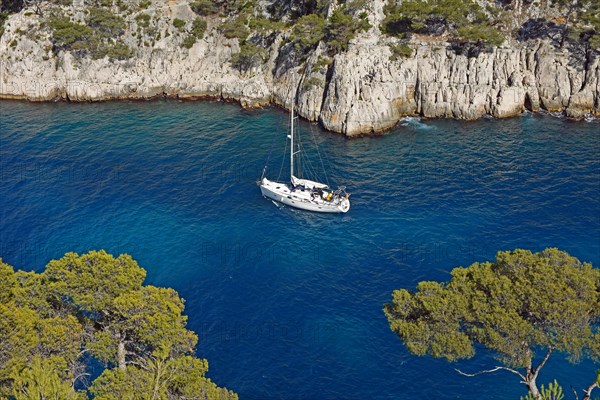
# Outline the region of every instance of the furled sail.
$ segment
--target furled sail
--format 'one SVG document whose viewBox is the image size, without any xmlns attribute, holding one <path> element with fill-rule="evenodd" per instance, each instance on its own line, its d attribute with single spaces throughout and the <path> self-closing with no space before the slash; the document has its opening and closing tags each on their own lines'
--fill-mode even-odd
<svg viewBox="0 0 600 400">
<path fill-rule="evenodd" d="M 305 188 L 312 189 L 327 189 L 328 185 L 321 183 L 305 179 L 300 179 L 292 175 L 291 179 L 294 186 L 304 186 Z"/>
</svg>

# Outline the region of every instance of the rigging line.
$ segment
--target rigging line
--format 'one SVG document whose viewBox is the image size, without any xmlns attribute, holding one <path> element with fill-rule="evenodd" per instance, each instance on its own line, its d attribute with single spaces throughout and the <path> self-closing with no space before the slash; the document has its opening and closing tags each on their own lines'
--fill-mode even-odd
<svg viewBox="0 0 600 400">
<path fill-rule="evenodd" d="M 282 174 L 284 165 L 285 164 L 288 147 L 288 137 L 287 132 L 290 131 L 291 126 L 291 122 L 287 122 L 285 126 L 286 126 L 286 134 L 285 145 L 281 163 L 279 173 L 276 181 L 280 181 L 281 179 Z"/>
<path fill-rule="evenodd" d="M 309 158 L 309 163 L 313 171 L 314 172 L 312 172 L 315 177 L 321 177 L 320 174 L 317 173 L 318 168 L 315 167 L 310 159 Z M 318 145 L 316 145 L 316 141 L 314 139 L 314 135 L 312 131 L 312 124 L 311 127 L 311 136 L 313 136 L 313 142 L 317 148 L 317 151 L 320 158 L 319 148 L 318 150 Z M 324 172 L 326 177 L 327 177 L 324 169 L 323 167 L 323 172 Z M 328 179 L 326 183 L 329 185 Z M 322 164 L 322 159 L 321 161 L 321 166 Z"/>
<path fill-rule="evenodd" d="M 317 179 L 318 175 L 316 172 L 316 170 L 312 164 L 311 160 L 310 159 L 307 154 L 305 156 L 304 151 L 301 155 L 303 158 L 303 162 L 304 168 L 307 172 L 308 170 L 309 177 L 312 181 L 313 180 Z"/>
<path fill-rule="evenodd" d="M 284 155 L 282 158 L 282 160 L 280 168 L 279 173 L 276 180 L 279 181 L 281 181 L 280 180 L 285 162 L 286 158 L 285 155 L 287 152 L 288 142 L 286 136 L 286 143 L 284 151 Z"/>
<path fill-rule="evenodd" d="M 306 170 L 310 176 L 304 176 L 299 173 L 299 177 L 302 177 L 314 179 L 317 175 L 308 156 L 302 149 L 303 144 L 302 143 L 302 139 L 300 133 L 296 137 L 298 145 L 298 149 L 300 153 L 299 162 L 302 169 L 299 169 L 303 174 Z M 299 131 L 299 127 L 297 127 L 298 133 Z"/>
<path fill-rule="evenodd" d="M 317 150 L 317 154 L 319 158 L 323 172 L 324 172 L 326 182 L 328 186 L 330 185 L 326 169 L 323 162 L 323 158 L 322 158 L 316 138 L 314 131 L 312 123 L 310 126 L 311 134 L 314 143 Z"/>
</svg>

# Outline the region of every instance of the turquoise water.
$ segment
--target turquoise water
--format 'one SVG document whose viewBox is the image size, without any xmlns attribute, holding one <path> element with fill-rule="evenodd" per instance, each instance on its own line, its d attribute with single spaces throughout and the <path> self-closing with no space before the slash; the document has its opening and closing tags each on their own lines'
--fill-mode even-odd
<svg viewBox="0 0 600 400">
<path fill-rule="evenodd" d="M 388 327 L 381 309 L 395 288 L 413 288 L 420 280 L 446 280 L 452 267 L 493 258 L 496 251 L 521 247 L 537 251 L 553 245 L 596 265 L 600 265 L 600 122 L 575 123 L 548 116 L 526 115 L 520 118 L 471 122 L 407 120 L 386 136 L 350 140 L 301 121 L 304 143 L 318 142 L 331 183 L 347 185 L 353 205 L 348 215 L 321 215 L 279 208 L 260 196 L 255 182 L 274 143 L 268 176 L 277 176 L 282 161 L 287 115 L 276 108 L 247 112 L 232 104 L 159 101 L 150 103 L 48 104 L 0 102 L 0 255 L 16 268 L 40 270 L 48 261 L 70 251 L 84 252 L 102 247 L 113 253 L 130 253 L 148 272 L 148 283 L 175 288 L 185 299 L 190 328 L 200 333 L 199 355 L 210 360 L 210 378 L 249 399 L 515 399 L 526 392 L 515 376 L 505 373 L 469 378 L 456 374 L 455 366 L 471 372 L 497 365 L 491 356 L 482 350 L 474 359 L 454 364 L 439 360 L 411 356 Z M 566 388 L 588 386 L 597 367 L 588 361 L 573 366 L 555 355 L 541 373 L 540 384 L 556 378 Z"/>
</svg>

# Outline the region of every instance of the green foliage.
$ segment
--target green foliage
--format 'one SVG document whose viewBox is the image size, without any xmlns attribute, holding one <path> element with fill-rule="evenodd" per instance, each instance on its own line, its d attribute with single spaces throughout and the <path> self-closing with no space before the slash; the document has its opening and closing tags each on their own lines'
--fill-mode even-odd
<svg viewBox="0 0 600 400">
<path fill-rule="evenodd" d="M 39 356 L 34 356 L 29 365 L 20 370 L 15 376 L 12 385 L 12 391 L 15 400 L 50 399 L 73 400 L 86 400 L 87 398 L 84 392 L 76 392 L 69 383 L 59 373 L 67 367 L 63 360 L 50 358 L 42 358 Z"/>
<path fill-rule="evenodd" d="M 116 59 L 120 60 L 129 58 L 133 55 L 133 51 L 123 43 L 117 42 L 113 39 L 123 34 L 126 24 L 123 18 L 114 14 L 109 10 L 102 8 L 92 7 L 89 9 L 88 24 L 84 25 L 73 22 L 67 17 L 63 16 L 51 16 L 48 21 L 48 25 L 52 30 L 52 39 L 55 50 L 60 50 L 71 51 L 82 56 L 88 55 L 95 59 L 99 59 L 107 56 L 111 59 Z"/>
<path fill-rule="evenodd" d="M 404 43 L 398 43 L 400 44 L 390 45 L 390 49 L 392 50 L 392 55 L 390 56 L 390 60 L 395 61 L 401 58 L 409 58 L 412 56 L 413 50 L 408 44 Z"/>
<path fill-rule="evenodd" d="M 223 35 L 227 38 L 237 38 L 241 41 L 245 41 L 250 34 L 250 31 L 247 26 L 245 18 L 242 16 L 238 16 L 238 17 L 228 20 L 221 25 L 220 30 Z"/>
<path fill-rule="evenodd" d="M 88 10 L 89 14 L 88 19 L 88 26 L 94 29 L 97 34 L 104 38 L 112 38 L 120 36 L 124 31 L 126 27 L 126 24 L 123 18 L 115 14 L 111 11 L 109 9 L 97 7 L 90 7 Z"/>
<path fill-rule="evenodd" d="M 188 49 L 190 49 L 193 47 L 197 40 L 196 36 L 190 34 L 185 37 L 181 44 L 181 47 Z"/>
<path fill-rule="evenodd" d="M 26 293 L 37 295 L 45 292 L 41 290 L 31 290 L 32 286 L 39 284 L 42 280 L 28 280 L 24 289 L 19 288 L 23 276 L 5 264 L 0 263 L 0 268 L 4 289 L 11 292 L 11 296 L 3 296 L 0 306 L 0 398 L 13 396 L 17 399 L 48 398 L 81 399 L 66 382 L 73 377 L 73 372 L 67 366 L 77 369 L 77 362 L 83 330 L 81 325 L 75 317 L 58 315 L 59 309 L 53 310 L 52 315 L 45 315 L 33 308 L 29 308 L 27 304 L 38 305 L 44 303 L 47 299 L 34 299 L 30 302 L 22 302 L 22 296 Z"/>
<path fill-rule="evenodd" d="M 371 27 L 367 19 L 367 14 L 364 12 L 360 14 L 359 18 L 354 18 L 354 14 L 366 4 L 361 0 L 355 0 L 349 2 L 342 6 L 335 9 L 327 22 L 325 30 L 325 39 L 333 52 L 335 53 L 347 50 L 349 42 L 354 38 L 357 32 L 362 31 L 367 31 Z"/>
<path fill-rule="evenodd" d="M 17 282 L 15 274 L 13 268 L 9 265 L 3 262 L 0 257 L 0 304 L 5 304 L 12 300 L 14 296 L 14 292 Z"/>
<path fill-rule="evenodd" d="M 80 256 L 75 253 L 67 253 L 62 259 L 50 261 L 46 267 L 45 276 L 51 283 L 55 292 L 68 295 L 69 301 L 83 311 L 90 312 L 94 310 L 108 310 L 112 305 L 114 300 L 119 294 L 139 290 L 147 273 L 128 255 L 121 255 L 115 259 L 113 256 L 103 251 L 93 251 Z"/>
<path fill-rule="evenodd" d="M 223 2 L 224 7 L 226 14 L 251 14 L 257 9 L 258 1 L 256 0 L 228 0 Z"/>
<path fill-rule="evenodd" d="M 195 43 L 196 43 L 197 39 L 202 39 L 207 28 L 207 24 L 205 20 L 199 17 L 197 17 L 193 22 L 189 33 L 184 39 L 181 44 L 182 47 L 188 49 L 192 48 Z"/>
<path fill-rule="evenodd" d="M 99 44 L 95 51 L 92 52 L 92 58 L 96 59 L 100 59 L 106 57 L 112 60 L 123 60 L 131 58 L 134 54 L 134 51 L 128 46 L 122 43 L 116 42 L 118 43 Z"/>
<path fill-rule="evenodd" d="M 315 68 L 319 68 L 328 67 L 333 63 L 333 59 L 329 57 L 323 56 L 319 56 L 317 61 L 315 64 Z"/>
<path fill-rule="evenodd" d="M 346 14 L 342 8 L 338 8 L 333 12 L 328 21 L 326 28 L 326 39 L 329 45 L 333 48 L 335 52 L 345 51 L 347 49 L 349 41 L 355 36 L 356 30 L 356 26 L 354 20 L 351 16 Z"/>
<path fill-rule="evenodd" d="M 9 15 L 8 12 L 0 12 L 0 38 L 1 38 L 4 32 L 4 25 L 7 20 Z"/>
<path fill-rule="evenodd" d="M 316 77 L 311 77 L 305 80 L 304 80 L 302 85 L 305 90 L 311 90 L 312 88 L 317 87 L 323 86 L 324 82 L 323 80 Z"/>
<path fill-rule="evenodd" d="M 454 37 L 461 41 L 485 45 L 498 46 L 503 42 L 504 36 L 494 25 L 480 6 L 475 2 L 471 0 L 462 1 L 458 0 L 436 0 L 432 1 L 422 0 L 407 0 L 398 5 L 394 0 L 390 0 L 384 9 L 386 16 L 382 23 L 381 31 L 390 35 L 398 36 L 408 33 L 434 34 L 438 35 L 449 31 Z M 497 9 L 488 7 L 488 13 L 497 14 Z"/>
<path fill-rule="evenodd" d="M 146 9 L 153 3 L 149 0 L 141 0 L 138 5 L 140 9 Z"/>
<path fill-rule="evenodd" d="M 381 29 L 383 33 L 395 36 L 405 32 L 416 31 L 422 28 L 425 20 L 431 11 L 431 7 L 428 2 L 420 0 L 410 0 L 404 1 L 399 6 L 394 0 L 389 0 L 384 9 L 385 17 L 382 22 Z"/>
<path fill-rule="evenodd" d="M 305 50 L 310 49 L 317 45 L 325 36 L 325 19 L 319 15 L 313 14 L 300 17 L 293 27 L 290 39 L 294 42 L 294 46 L 299 50 L 305 51 Z"/>
<path fill-rule="evenodd" d="M 268 53 L 265 49 L 252 43 L 246 42 L 240 48 L 240 52 L 233 54 L 231 62 L 233 67 L 238 69 L 242 72 L 246 71 L 252 68 L 261 64 L 267 60 Z"/>
<path fill-rule="evenodd" d="M 594 33 L 594 35 L 589 39 L 589 43 L 590 47 L 596 50 L 600 50 L 600 33 Z"/>
<path fill-rule="evenodd" d="M 198 0 L 190 2 L 191 9 L 196 13 L 202 16 L 205 16 L 218 13 L 219 12 L 219 8 L 213 0 Z"/>
<path fill-rule="evenodd" d="M 93 29 L 87 26 L 72 22 L 68 17 L 60 16 L 62 17 L 51 17 L 48 24 L 53 31 L 52 35 L 54 46 L 59 49 L 64 50 L 70 50 L 78 44 L 84 45 L 94 34 Z"/>
<path fill-rule="evenodd" d="M 106 370 L 94 382 L 90 390 L 94 394 L 96 399 L 109 400 L 133 400 L 157 398 L 161 399 L 174 398 L 194 399 L 201 393 L 203 399 L 228 400 L 238 399 L 233 392 L 218 387 L 204 376 L 208 368 L 207 360 L 202 360 L 188 356 L 183 356 L 166 360 L 157 358 L 146 363 L 143 368 L 135 366 L 128 367 L 127 372 L 116 369 Z M 156 385 L 156 376 L 163 377 L 160 385 Z"/>
<path fill-rule="evenodd" d="M 268 34 L 272 32 L 276 32 L 280 31 L 285 27 L 285 23 L 281 21 L 273 21 L 267 18 L 261 16 L 257 16 L 250 19 L 249 24 L 249 28 L 254 32 L 259 34 L 264 35 Z"/>
<path fill-rule="evenodd" d="M 528 393 L 525 397 L 521 397 L 521 400 L 562 400 L 564 399 L 564 395 L 563 390 L 556 380 L 553 382 L 549 383 L 548 388 L 546 388 L 542 384 L 540 391 L 540 395 L 537 399 L 533 397 L 532 393 Z"/>
<path fill-rule="evenodd" d="M 199 39 L 203 39 L 205 32 L 207 28 L 207 24 L 205 20 L 201 18 L 196 18 L 193 22 L 191 27 L 190 34 Z"/>
<path fill-rule="evenodd" d="M 574 35 L 579 36 L 577 39 L 584 37 L 588 37 L 587 41 L 592 49 L 600 50 L 600 1 L 596 0 L 579 0 L 577 6 L 578 18 L 571 28 Z"/>
<path fill-rule="evenodd" d="M 116 258 L 102 251 L 80 255 L 69 253 L 59 260 L 50 261 L 43 273 L 15 271 L 0 261 L 0 283 L 3 295 L 0 299 L 0 397 L 18 400 L 42 399 L 83 400 L 90 395 L 99 400 L 200 398 L 205 399 L 237 399 L 237 395 L 216 385 L 205 377 L 208 366 L 207 361 L 193 356 L 198 337 L 186 328 L 187 317 L 183 315 L 184 303 L 175 290 L 142 285 L 146 272 L 130 257 L 124 254 Z M 74 384 L 89 366 L 82 354 L 90 355 L 98 361 L 107 367 L 86 391 L 74 391 Z"/>
<path fill-rule="evenodd" d="M 455 268 L 450 283 L 420 282 L 415 293 L 403 289 L 394 291 L 392 303 L 386 305 L 384 309 L 392 330 L 397 333 L 412 353 L 418 355 L 430 355 L 451 361 L 472 357 L 475 353 L 475 344 L 479 344 L 493 351 L 501 362 L 512 368 L 530 368 L 536 351 L 562 352 L 568 356 L 569 361 L 576 362 L 584 355 L 593 350 L 593 342 L 600 320 L 599 294 L 600 280 L 600 271 L 557 249 L 548 249 L 536 254 L 523 250 L 497 253 L 495 262 L 475 263 L 467 268 Z"/>
<path fill-rule="evenodd" d="M 148 28 L 150 24 L 151 17 L 149 14 L 143 13 L 139 13 L 141 14 L 136 15 L 135 19 L 137 23 L 140 27 L 147 28 Z"/>
<path fill-rule="evenodd" d="M 14 290 L 14 302 L 17 307 L 28 308 L 34 310 L 41 316 L 45 318 L 51 317 L 56 314 L 57 309 L 48 301 L 50 297 L 49 292 L 49 288 L 44 275 L 31 272 L 17 271 L 15 274 L 18 284 Z"/>
<path fill-rule="evenodd" d="M 175 18 L 172 23 L 174 27 L 181 31 L 185 27 L 186 23 L 186 22 L 178 18 Z"/>
<path fill-rule="evenodd" d="M 460 41 L 472 43 L 485 43 L 495 47 L 499 46 L 504 42 L 505 38 L 498 30 L 491 26 L 484 24 L 480 24 L 476 25 L 465 25 L 457 29 L 457 36 Z"/>
</svg>

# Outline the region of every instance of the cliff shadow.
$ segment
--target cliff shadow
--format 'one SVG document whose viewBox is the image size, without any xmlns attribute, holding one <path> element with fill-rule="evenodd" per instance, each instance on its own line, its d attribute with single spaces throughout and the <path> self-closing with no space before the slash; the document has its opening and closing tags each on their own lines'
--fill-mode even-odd
<svg viewBox="0 0 600 400">
<path fill-rule="evenodd" d="M 298 51 L 292 42 L 289 42 L 282 45 L 279 50 L 278 54 L 275 60 L 274 67 L 272 73 L 275 78 L 280 78 L 284 73 L 290 69 L 299 65 L 308 57 L 309 52 L 304 52 Z"/>
<path fill-rule="evenodd" d="M 555 46 L 560 46 L 563 40 L 565 32 L 565 25 L 557 25 L 554 21 L 549 21 L 543 18 L 538 18 L 536 19 L 530 19 L 523 23 L 523 24 L 519 29 L 517 33 L 517 40 L 521 42 L 525 42 L 529 40 L 540 39 L 548 40 Z"/>
<path fill-rule="evenodd" d="M 569 59 L 568 65 L 581 70 L 586 70 L 589 63 L 593 61 L 599 52 L 590 47 L 589 41 L 593 34 L 591 31 L 584 31 L 575 37 L 570 34 L 568 26 L 561 24 L 560 25 L 542 18 L 536 19 L 529 19 L 522 25 L 517 34 L 517 40 L 524 42 L 531 40 L 546 40 L 553 46 L 558 49 L 568 49 Z"/>
<path fill-rule="evenodd" d="M 460 55 L 465 56 L 468 58 L 474 58 L 478 57 L 481 53 L 491 53 L 493 49 L 491 46 L 485 44 L 480 42 L 476 43 L 468 42 L 464 42 L 456 40 L 451 40 L 450 43 L 449 49 L 455 52 L 456 55 Z"/>
<path fill-rule="evenodd" d="M 22 0 L 2 0 L 0 3 L 0 11 L 5 11 L 9 13 L 15 13 L 19 12 L 23 9 L 24 5 L 24 1 Z"/>
</svg>

